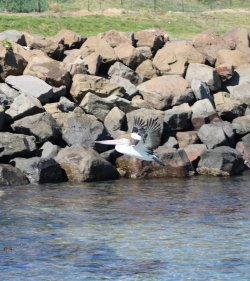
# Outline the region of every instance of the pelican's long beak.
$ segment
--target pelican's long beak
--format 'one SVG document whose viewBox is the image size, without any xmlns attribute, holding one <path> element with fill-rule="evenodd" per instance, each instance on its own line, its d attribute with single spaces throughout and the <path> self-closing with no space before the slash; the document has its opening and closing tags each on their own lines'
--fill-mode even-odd
<svg viewBox="0 0 250 281">
<path fill-rule="evenodd" d="M 95 143 L 103 144 L 108 145 L 116 145 L 121 144 L 121 141 L 118 139 L 114 139 L 112 140 L 107 140 L 99 141 L 95 141 Z"/>
</svg>

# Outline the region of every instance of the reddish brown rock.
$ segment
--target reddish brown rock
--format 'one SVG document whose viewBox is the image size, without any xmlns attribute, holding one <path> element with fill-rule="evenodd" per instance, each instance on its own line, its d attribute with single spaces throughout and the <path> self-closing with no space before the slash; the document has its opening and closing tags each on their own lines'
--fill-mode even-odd
<svg viewBox="0 0 250 281">
<path fill-rule="evenodd" d="M 250 62 L 250 56 L 249 58 L 246 54 L 239 50 L 228 50 L 222 49 L 218 51 L 217 54 L 216 66 L 218 66 L 222 64 L 230 64 L 235 68 L 248 62 Z"/>
<path fill-rule="evenodd" d="M 204 59 L 203 55 L 196 50 L 191 44 L 186 41 L 178 41 L 174 42 L 167 42 L 165 46 L 157 52 L 153 60 L 153 64 L 159 71 L 162 75 L 169 74 L 175 74 L 183 76 L 189 63 L 204 63 Z"/>
<path fill-rule="evenodd" d="M 168 41 L 168 36 L 166 32 L 164 31 L 151 29 L 148 30 L 143 30 L 136 32 L 134 38 L 135 36 L 136 46 L 139 47 L 146 47 L 144 46 L 150 47 L 152 51 L 156 52 L 159 49 L 163 47 L 166 41 Z"/>
<path fill-rule="evenodd" d="M 108 42 L 109 45 L 113 48 L 114 48 L 120 45 L 120 44 L 127 43 L 133 45 L 133 33 L 125 32 L 120 32 L 115 30 L 112 30 L 105 32 L 98 35 L 99 38 Z"/>
</svg>

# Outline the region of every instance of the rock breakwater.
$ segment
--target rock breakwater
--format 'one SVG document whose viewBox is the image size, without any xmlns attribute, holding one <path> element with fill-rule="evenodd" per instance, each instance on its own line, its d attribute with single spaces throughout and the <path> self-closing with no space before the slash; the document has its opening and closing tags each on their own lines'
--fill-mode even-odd
<svg viewBox="0 0 250 281">
<path fill-rule="evenodd" d="M 51 38 L 10 30 L 0 33 L 0 185 L 8 185 L 68 181 L 77 182 L 116 179 L 122 176 L 134 178 L 144 178 L 178 176 L 187 176 L 197 174 L 220 176 L 239 174 L 250 166 L 250 45 L 249 32 L 243 28 L 236 28 L 221 35 L 214 31 L 206 31 L 189 40 L 172 40 L 164 30 L 144 30 L 133 33 L 118 32 L 113 30 L 87 38 L 68 30 L 63 30 Z M 95 141 L 115 138 L 120 134 L 131 129 L 135 116 L 144 119 L 157 117 L 161 128 L 161 134 L 156 152 L 166 165 L 162 167 L 157 164 L 123 156 L 109 147 L 96 144 Z"/>
</svg>

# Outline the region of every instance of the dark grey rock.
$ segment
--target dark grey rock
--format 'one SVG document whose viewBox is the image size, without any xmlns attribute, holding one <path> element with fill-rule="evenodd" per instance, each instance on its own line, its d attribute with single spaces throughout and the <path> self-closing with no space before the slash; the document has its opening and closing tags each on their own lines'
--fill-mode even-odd
<svg viewBox="0 0 250 281">
<path fill-rule="evenodd" d="M 198 79 L 201 81 L 205 82 L 209 88 L 212 92 L 215 92 L 221 89 L 221 80 L 219 75 L 214 68 L 204 64 L 194 63 L 190 63 L 187 69 L 185 79 L 191 81 L 194 79 Z"/>
<path fill-rule="evenodd" d="M 232 123 L 234 130 L 235 128 L 236 133 L 240 135 L 244 135 L 248 133 L 250 133 L 250 115 L 245 115 L 247 116 L 243 116 L 235 118 Z"/>
<path fill-rule="evenodd" d="M 50 159 L 56 157 L 56 156 L 58 153 L 60 149 L 60 147 L 51 143 L 52 142 L 45 142 L 41 148 L 42 152 L 41 157 L 43 159 Z"/>
<path fill-rule="evenodd" d="M 175 106 L 171 109 L 165 111 L 164 121 L 164 125 L 166 130 L 167 131 L 190 130 L 192 127 L 191 120 L 192 112 L 190 107 L 187 103 L 176 106 Z"/>
<path fill-rule="evenodd" d="M 198 135 L 200 139 L 209 149 L 213 148 L 217 146 L 222 146 L 224 145 L 233 146 L 235 142 L 233 126 L 229 122 L 225 121 L 221 122 L 216 122 L 209 124 L 205 124 L 199 129 L 198 134 Z"/>
<path fill-rule="evenodd" d="M 3 161 L 11 159 L 15 157 L 29 157 L 33 155 L 36 151 L 37 147 L 36 148 L 35 137 L 33 136 L 29 136 L 21 134 L 15 134 L 7 132 L 0 132 L 0 147 L 2 147 L 0 150 L 0 157 L 1 161 Z"/>
<path fill-rule="evenodd" d="M 77 106 L 76 104 L 65 97 L 61 97 L 58 103 L 58 109 L 62 112 L 67 112 L 74 111 L 74 110 Z"/>
<path fill-rule="evenodd" d="M 194 128 L 195 129 L 199 129 L 201 126 L 210 122 L 214 119 L 218 117 L 218 115 L 211 102 L 207 99 L 203 99 L 195 102 L 191 108 L 193 113 L 192 116 L 192 124 Z"/>
<path fill-rule="evenodd" d="M 241 173 L 245 168 L 243 159 L 239 153 L 234 149 L 226 146 L 222 146 L 214 149 L 210 149 L 206 150 L 201 154 L 201 158 L 198 164 L 197 172 L 204 175 L 223 176 L 235 175 Z"/>
<path fill-rule="evenodd" d="M 28 184 L 28 181 L 24 174 L 19 170 L 19 169 L 7 164 L 0 164 L 0 186 L 4 186 L 23 185 Z"/>
<path fill-rule="evenodd" d="M 206 83 L 202 81 L 197 79 L 193 79 L 191 82 L 191 88 L 193 91 L 196 99 L 198 100 L 207 99 L 213 104 L 213 98 L 211 94 L 210 95 L 210 90 Z"/>
<path fill-rule="evenodd" d="M 60 136 L 60 132 L 57 124 L 55 120 L 49 113 L 45 112 L 41 113 L 30 116 L 28 116 L 14 122 L 11 126 L 13 130 L 17 133 L 32 135 L 36 137 L 37 141 L 42 143 L 48 141 L 56 141 L 58 140 Z"/>
<path fill-rule="evenodd" d="M 115 62 L 110 68 L 108 72 L 109 76 L 113 77 L 111 78 L 117 77 L 121 77 L 125 79 L 130 81 L 132 84 L 136 85 L 140 82 L 140 78 L 136 72 L 127 66 L 120 62 Z"/>
<path fill-rule="evenodd" d="M 24 173 L 31 183 L 45 183 L 62 182 L 67 180 L 66 174 L 65 173 L 57 162 L 53 159 L 42 159 L 38 157 L 27 158 L 29 159 L 21 158 L 16 158 L 12 160 L 12 163 Z"/>
<path fill-rule="evenodd" d="M 10 116 L 12 120 L 15 120 L 20 119 L 27 116 L 32 115 L 43 112 L 44 108 L 43 107 L 38 99 L 32 96 L 28 96 L 27 94 L 21 94 L 17 97 L 16 97 L 8 110 L 6 110 L 6 114 Z"/>
<path fill-rule="evenodd" d="M 96 95 L 89 92 L 90 93 L 87 93 L 83 99 L 80 104 L 80 107 L 82 107 L 86 113 L 94 115 L 97 118 L 102 121 L 104 121 L 105 118 L 109 112 L 114 106 L 114 102 L 107 100 L 107 98 L 102 98 Z"/>
<path fill-rule="evenodd" d="M 82 110 L 81 112 L 77 112 L 77 114 L 71 115 L 66 119 L 63 125 L 62 130 L 62 135 L 63 139 L 68 145 L 79 144 L 83 144 L 89 147 L 95 147 L 95 141 L 99 139 L 103 139 L 107 138 L 107 134 L 105 129 L 102 123 L 96 119 L 96 117 L 89 115 L 85 114 Z M 98 151 L 102 152 L 106 150 L 105 146 L 99 147 Z"/>
<path fill-rule="evenodd" d="M 53 91 L 52 87 L 42 80 L 34 76 L 28 75 L 23 75 L 19 76 L 8 76 L 5 81 L 7 83 L 17 90 L 21 93 L 23 93 L 29 96 L 32 96 L 40 100 L 41 103 L 47 103 L 53 95 Z"/>
<path fill-rule="evenodd" d="M 9 86 L 8 84 L 4 83 L 0 83 L 0 105 L 4 106 L 4 108 L 8 108 L 16 97 L 19 95 L 19 92 Z"/>
</svg>

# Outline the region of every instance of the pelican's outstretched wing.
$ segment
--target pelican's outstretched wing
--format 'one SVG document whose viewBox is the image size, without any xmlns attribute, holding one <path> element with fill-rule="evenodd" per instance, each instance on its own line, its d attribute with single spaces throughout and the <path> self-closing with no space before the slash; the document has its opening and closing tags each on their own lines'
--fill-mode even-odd
<svg viewBox="0 0 250 281">
<path fill-rule="evenodd" d="M 141 128 L 141 138 L 137 145 L 135 145 L 134 149 L 136 149 L 138 151 L 143 152 L 152 153 L 154 148 L 155 149 L 158 146 L 159 142 L 160 135 L 161 129 L 160 125 L 158 122 L 158 118 L 152 119 L 154 118 L 149 118 L 146 123 L 144 121 L 144 126 L 143 131 Z"/>
<path fill-rule="evenodd" d="M 146 125 L 144 120 L 139 117 L 134 117 L 134 122 L 132 130 L 132 133 L 136 134 L 141 137 L 145 134 L 145 129 Z"/>
</svg>

